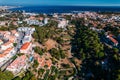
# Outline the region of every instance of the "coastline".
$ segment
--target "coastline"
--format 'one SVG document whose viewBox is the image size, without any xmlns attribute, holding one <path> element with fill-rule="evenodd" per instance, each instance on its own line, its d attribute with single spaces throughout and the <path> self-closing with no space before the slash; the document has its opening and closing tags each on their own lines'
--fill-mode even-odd
<svg viewBox="0 0 120 80">
<path fill-rule="evenodd" d="M 0 9 L 5 10 L 13 9 L 17 8 L 21 8 L 21 6 L 0 6 Z"/>
<path fill-rule="evenodd" d="M 80 12 L 84 11 L 82 12 L 86 11 L 95 12 L 119 12 L 120 14 L 120 7 L 108 6 L 21 6 L 23 7 L 19 7 L 9 8 L 9 10 L 14 11 L 20 11 L 18 10 L 23 11 L 29 12 L 32 13 L 30 12 L 35 13 L 44 13 L 48 14 L 55 13 L 69 13 Z"/>
</svg>

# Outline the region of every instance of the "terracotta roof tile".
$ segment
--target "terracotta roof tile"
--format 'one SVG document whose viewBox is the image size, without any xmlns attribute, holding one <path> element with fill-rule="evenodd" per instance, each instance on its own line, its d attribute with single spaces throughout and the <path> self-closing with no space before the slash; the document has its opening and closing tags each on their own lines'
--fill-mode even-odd
<svg viewBox="0 0 120 80">
<path fill-rule="evenodd" d="M 23 44 L 20 50 L 25 50 L 29 47 L 31 43 L 29 42 L 27 42 Z"/>
</svg>

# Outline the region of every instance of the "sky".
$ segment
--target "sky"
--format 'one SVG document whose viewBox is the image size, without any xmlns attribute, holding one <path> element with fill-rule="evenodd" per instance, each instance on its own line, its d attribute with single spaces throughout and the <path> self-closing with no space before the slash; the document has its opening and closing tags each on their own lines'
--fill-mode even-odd
<svg viewBox="0 0 120 80">
<path fill-rule="evenodd" d="M 120 6 L 120 0 L 0 0 L 0 4 L 4 4 L 17 5 L 70 5 L 81 6 L 85 6 L 83 5 L 87 6 L 85 5 L 90 6 Z"/>
</svg>

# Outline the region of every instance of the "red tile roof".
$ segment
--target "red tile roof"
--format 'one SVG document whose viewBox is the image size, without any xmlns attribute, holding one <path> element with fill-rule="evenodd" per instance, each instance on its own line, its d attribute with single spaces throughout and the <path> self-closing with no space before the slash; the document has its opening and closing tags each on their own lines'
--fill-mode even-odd
<svg viewBox="0 0 120 80">
<path fill-rule="evenodd" d="M 6 50 L 1 54 L 0 53 L 0 58 L 5 56 L 14 48 L 9 48 Z"/>
<path fill-rule="evenodd" d="M 118 43 L 119 42 L 112 37 L 109 37 L 110 40 L 115 44 L 116 44 Z"/>
<path fill-rule="evenodd" d="M 24 55 L 23 55 L 19 57 L 12 62 L 8 67 L 9 68 L 15 68 L 25 65 L 26 56 Z"/>
<path fill-rule="evenodd" d="M 20 50 L 25 50 L 29 47 L 31 43 L 29 42 L 27 42 L 23 44 Z"/>
<path fill-rule="evenodd" d="M 6 46 L 11 44 L 13 42 L 10 41 L 4 44 L 2 45 Z"/>
</svg>

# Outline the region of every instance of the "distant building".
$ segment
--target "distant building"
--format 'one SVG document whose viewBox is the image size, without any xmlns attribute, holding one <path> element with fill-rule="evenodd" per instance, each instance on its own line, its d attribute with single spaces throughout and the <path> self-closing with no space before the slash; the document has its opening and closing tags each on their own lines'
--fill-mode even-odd
<svg viewBox="0 0 120 80">
<path fill-rule="evenodd" d="M 40 25 L 40 22 L 37 20 L 30 20 L 28 19 L 26 20 L 27 24 L 32 25 Z"/>
<path fill-rule="evenodd" d="M 68 21 L 64 19 L 60 20 L 58 24 L 58 28 L 64 28 L 68 25 Z"/>
<path fill-rule="evenodd" d="M 44 24 L 48 24 L 48 18 L 45 18 L 44 20 Z"/>
<path fill-rule="evenodd" d="M 54 18 L 58 18 L 58 14 L 54 13 L 53 16 Z"/>
<path fill-rule="evenodd" d="M 39 20 L 42 21 L 45 19 L 42 17 L 40 17 Z"/>
</svg>

